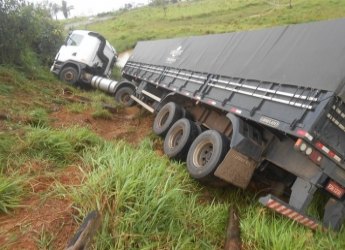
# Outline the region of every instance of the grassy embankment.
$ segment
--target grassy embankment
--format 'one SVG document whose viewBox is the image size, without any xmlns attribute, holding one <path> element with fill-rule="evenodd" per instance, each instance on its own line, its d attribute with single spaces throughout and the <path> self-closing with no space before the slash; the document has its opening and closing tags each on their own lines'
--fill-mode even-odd
<svg viewBox="0 0 345 250">
<path fill-rule="evenodd" d="M 12 212 L 14 207 L 19 206 L 33 194 L 29 181 L 37 177 L 37 173 L 29 170 L 38 164 L 43 167 L 43 175 L 52 176 L 61 172 L 69 166 L 77 166 L 83 174 L 81 184 L 69 185 L 56 181 L 44 192 L 39 193 L 42 203 L 52 197 L 59 199 L 67 198 L 73 201 L 75 212 L 75 217 L 78 222 L 89 210 L 97 208 L 103 213 L 103 224 L 94 244 L 97 249 L 221 249 L 226 226 L 228 206 L 237 206 L 240 210 L 242 237 L 245 249 L 345 249 L 344 229 L 338 234 L 318 232 L 314 233 L 278 215 L 274 214 L 257 204 L 256 199 L 261 193 L 254 194 L 236 189 L 218 190 L 207 188 L 190 179 L 184 165 L 173 162 L 155 153 L 153 149 L 158 139 L 152 135 L 137 146 L 130 145 L 124 141 L 107 141 L 96 135 L 87 127 L 75 127 L 55 128 L 50 114 L 55 110 L 63 108 L 75 114 L 90 110 L 95 117 L 111 119 L 113 115 L 103 111 L 100 105 L 101 101 L 111 102 L 109 98 L 101 94 L 75 92 L 92 100 L 86 104 L 70 103 L 59 94 L 65 86 L 43 72 L 31 79 L 15 70 L 1 66 L 0 71 L 0 174 L 0 212 Z M 87 27 L 103 34 L 121 51 L 132 47 L 137 40 L 222 32 L 333 18 L 344 16 L 343 11 L 345 5 L 344 1 L 292 1 L 293 8 L 280 7 L 276 8 L 263 1 L 237 1 L 213 0 L 169 6 L 166 18 L 161 8 L 144 8 L 125 13 L 101 24 L 97 24 Z M 52 248 L 57 240 L 55 235 L 43 228 L 37 235 L 37 245 L 43 248 Z M 14 240 L 21 235 L 11 235 Z"/>
<path fill-rule="evenodd" d="M 235 0 L 231 1 L 227 0 L 205 0 L 201 1 L 180 3 L 168 7 L 165 17 L 162 8 L 143 8 L 134 10 L 115 17 L 111 20 L 93 25 L 87 25 L 87 29 L 99 31 L 102 34 L 116 47 L 119 52 L 134 47 L 136 41 L 183 36 L 206 34 L 229 32 L 244 30 L 248 30 L 287 24 L 291 24 L 344 17 L 345 2 L 341 0 L 292 0 L 292 9 L 288 8 L 288 0 L 273 1 L 251 0 L 247 1 Z"/>
</svg>

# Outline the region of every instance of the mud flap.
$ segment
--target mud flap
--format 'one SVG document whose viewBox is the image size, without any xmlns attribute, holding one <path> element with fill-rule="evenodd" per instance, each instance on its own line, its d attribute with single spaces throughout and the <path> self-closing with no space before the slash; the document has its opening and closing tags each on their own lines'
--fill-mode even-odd
<svg viewBox="0 0 345 250">
<path fill-rule="evenodd" d="M 333 198 L 330 198 L 325 207 L 325 211 L 323 220 L 323 224 L 327 227 L 329 227 L 336 231 L 340 230 L 345 218 L 345 205 L 343 201 L 339 201 Z"/>
<path fill-rule="evenodd" d="M 245 189 L 248 185 L 251 179 L 255 169 L 258 163 L 244 155 L 233 149 L 231 149 L 227 154 L 222 162 L 216 170 L 214 174 L 217 177 L 221 179 L 238 187 Z"/>
</svg>

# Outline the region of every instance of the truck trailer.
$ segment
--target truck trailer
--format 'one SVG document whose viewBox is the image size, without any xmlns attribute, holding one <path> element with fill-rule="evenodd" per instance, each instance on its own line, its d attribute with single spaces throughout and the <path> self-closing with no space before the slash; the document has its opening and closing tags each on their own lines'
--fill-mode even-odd
<svg viewBox="0 0 345 250">
<path fill-rule="evenodd" d="M 230 185 L 246 189 L 251 180 L 258 180 L 272 186 L 272 192 L 260 198 L 259 202 L 271 209 L 312 229 L 325 228 L 340 229 L 345 215 L 345 106 L 344 102 L 345 98 L 345 19 L 332 20 L 249 31 L 139 42 L 122 71 L 123 77 L 136 86 L 131 98 L 140 105 L 149 111 L 156 114 L 153 126 L 153 131 L 164 138 L 164 153 L 171 158 L 186 162 L 187 169 L 191 177 L 203 183 L 218 186 Z M 317 190 L 327 197 L 322 222 L 308 215 L 307 210 Z"/>
<path fill-rule="evenodd" d="M 153 132 L 164 138 L 164 153 L 170 158 L 186 162 L 187 169 L 191 177 L 203 183 L 215 186 L 235 186 L 246 190 L 251 180 L 263 182 L 271 187 L 269 193 L 259 198 L 259 202 L 271 209 L 314 230 L 323 228 L 340 229 L 345 217 L 345 50 L 345 19 L 324 21 L 249 31 L 139 42 L 122 70 L 123 80 L 119 82 L 109 79 L 109 75 L 97 72 L 98 64 L 82 67 L 77 79 L 114 95 L 116 100 L 128 106 L 135 102 L 154 114 Z M 326 198 L 322 221 L 308 215 L 307 211 L 315 196 L 318 191 Z M 56 73 L 57 66 L 67 64 L 57 57 L 52 71 Z M 95 46 L 95 51 L 100 51 L 99 46 Z"/>
</svg>

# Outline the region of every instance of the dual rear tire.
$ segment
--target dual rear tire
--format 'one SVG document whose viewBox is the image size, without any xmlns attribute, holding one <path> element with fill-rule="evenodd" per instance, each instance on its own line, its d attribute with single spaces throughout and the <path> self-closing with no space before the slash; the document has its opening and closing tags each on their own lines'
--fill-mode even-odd
<svg viewBox="0 0 345 250">
<path fill-rule="evenodd" d="M 199 127 L 192 121 L 186 118 L 182 118 L 173 124 L 173 125 L 169 130 L 165 138 L 164 143 L 164 153 L 170 158 L 185 161 L 187 156 L 188 151 L 195 138 L 199 135 L 200 131 L 200 127 Z"/>
<path fill-rule="evenodd" d="M 193 142 L 189 149 L 187 157 L 187 169 L 190 174 L 193 178 L 198 180 L 204 183 L 213 185 L 224 184 L 221 180 L 214 176 L 214 173 L 219 165 L 222 161 L 227 153 L 229 149 L 229 140 L 224 136 L 218 132 L 214 130 L 206 130 L 197 137 Z"/>
<path fill-rule="evenodd" d="M 170 158 L 187 162 L 187 169 L 191 177 L 204 183 L 216 185 L 223 182 L 213 175 L 218 166 L 222 161 L 229 149 L 230 144 L 228 138 L 227 138 L 215 130 L 207 130 L 201 133 L 201 128 L 188 118 L 184 118 L 186 112 L 178 104 L 171 102 L 163 106 L 161 110 L 158 113 L 154 121 L 153 128 L 154 133 L 165 138 L 164 143 L 164 153 Z"/>
</svg>

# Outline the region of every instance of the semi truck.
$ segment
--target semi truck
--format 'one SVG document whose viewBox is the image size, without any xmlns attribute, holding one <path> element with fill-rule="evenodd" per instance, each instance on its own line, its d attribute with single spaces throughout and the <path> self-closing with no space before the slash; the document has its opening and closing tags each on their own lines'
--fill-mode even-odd
<svg viewBox="0 0 345 250">
<path fill-rule="evenodd" d="M 98 75 L 106 77 L 110 77 L 112 70 L 117 58 L 117 54 L 116 51 L 104 37 L 95 32 L 80 30 L 75 30 L 69 34 L 64 43 L 61 47 L 54 60 L 51 71 L 62 80 L 69 83 L 74 84 L 78 82 L 88 82 L 89 78 L 88 74 L 93 75 Z"/>
<path fill-rule="evenodd" d="M 114 95 L 116 100 L 128 106 L 133 104 L 134 102 L 129 96 L 134 93 L 135 85 L 125 80 L 118 84 L 118 82 L 110 79 L 114 65 L 115 65 L 118 57 L 117 53 L 113 46 L 100 34 L 96 32 L 84 30 L 75 30 L 70 32 L 65 41 L 56 55 L 50 71 L 57 76 L 61 80 L 70 84 L 78 86 L 90 86 L 97 88 Z M 121 90 L 117 87 L 121 85 Z"/>
<path fill-rule="evenodd" d="M 345 217 L 345 66 L 345 19 L 290 25 L 258 30 L 138 42 L 131 56 L 122 70 L 122 75 L 125 80 L 115 84 L 117 89 L 131 88 L 130 99 L 154 114 L 153 132 L 164 138 L 164 153 L 170 158 L 186 162 L 187 169 L 191 177 L 207 185 L 222 186 L 233 186 L 247 190 L 250 181 L 260 181 L 270 186 L 270 192 L 259 198 L 259 202 L 270 209 L 314 230 L 323 228 L 340 229 Z M 321 220 L 308 215 L 308 208 L 315 197 L 316 192 L 320 194 L 326 199 Z M 95 76 L 98 82 L 109 81 L 104 78 Z"/>
</svg>

